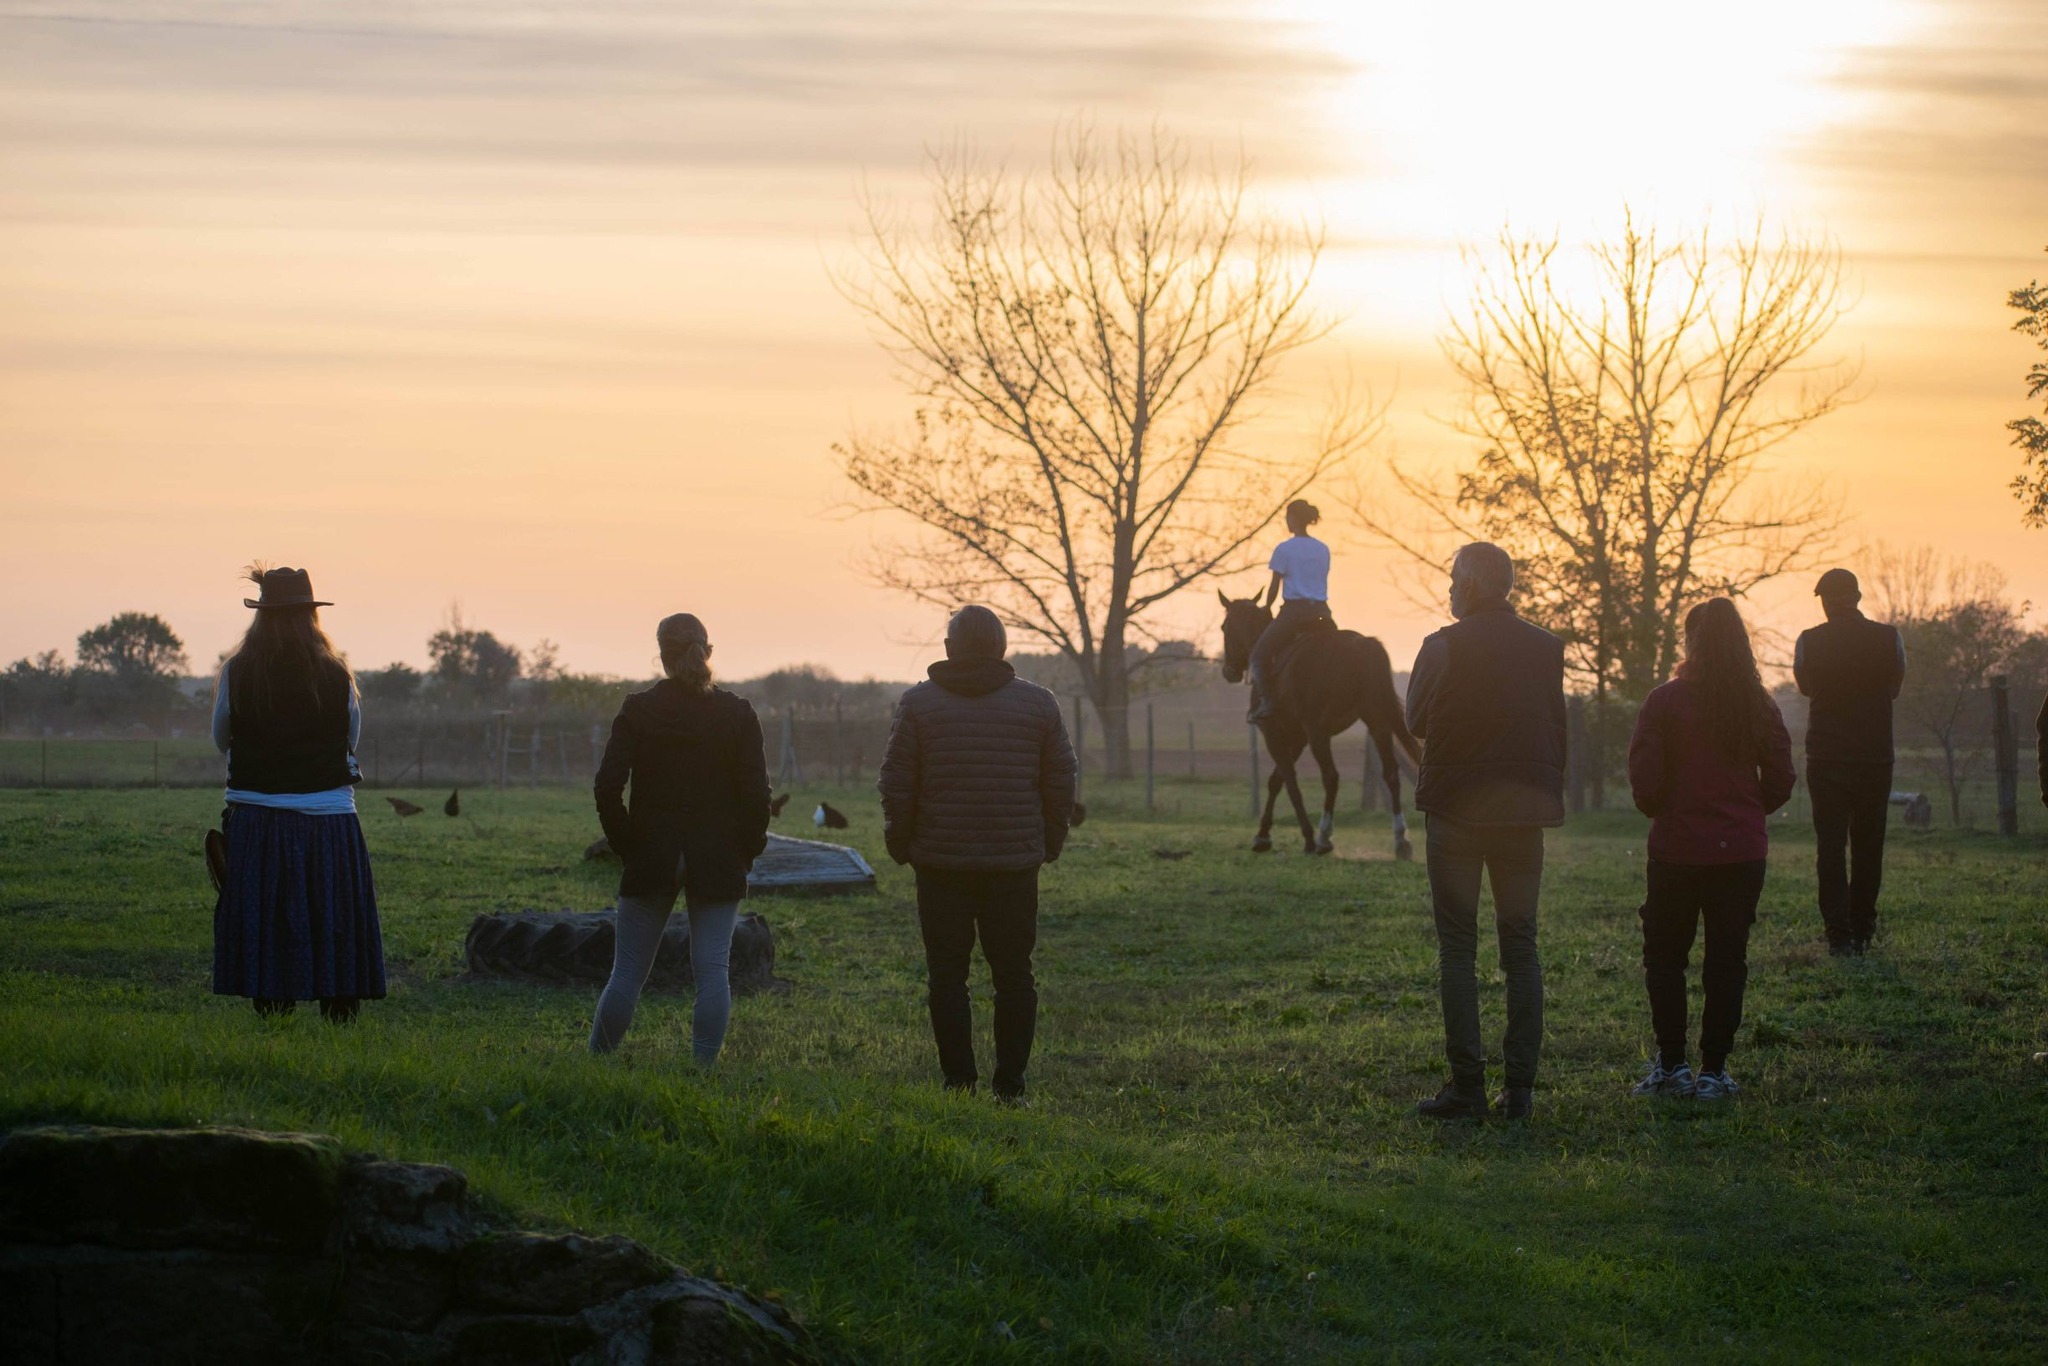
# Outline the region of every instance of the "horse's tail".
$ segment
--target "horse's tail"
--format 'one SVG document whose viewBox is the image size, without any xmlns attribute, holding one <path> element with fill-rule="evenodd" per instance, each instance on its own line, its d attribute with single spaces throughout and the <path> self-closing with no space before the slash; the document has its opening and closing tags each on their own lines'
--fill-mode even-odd
<svg viewBox="0 0 2048 1366">
<path fill-rule="evenodd" d="M 1409 761 L 1411 778 L 1419 773 L 1422 761 L 1422 745 L 1408 728 L 1405 719 L 1405 705 L 1394 687 L 1390 657 L 1378 639 L 1368 638 L 1371 649 L 1363 681 L 1366 696 L 1362 699 L 1361 711 L 1370 729 L 1387 728 Z"/>
</svg>

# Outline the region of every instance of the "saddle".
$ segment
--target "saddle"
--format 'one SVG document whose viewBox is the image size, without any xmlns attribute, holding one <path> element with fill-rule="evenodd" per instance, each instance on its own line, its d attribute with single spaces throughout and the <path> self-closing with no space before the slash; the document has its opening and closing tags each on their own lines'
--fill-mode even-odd
<svg viewBox="0 0 2048 1366">
<path fill-rule="evenodd" d="M 1284 675 L 1290 665 L 1303 648 L 1312 644 L 1322 638 L 1336 634 L 1339 629 L 1333 617 L 1323 617 L 1303 624 L 1294 637 L 1273 661 L 1272 676 L 1276 680 Z"/>
</svg>

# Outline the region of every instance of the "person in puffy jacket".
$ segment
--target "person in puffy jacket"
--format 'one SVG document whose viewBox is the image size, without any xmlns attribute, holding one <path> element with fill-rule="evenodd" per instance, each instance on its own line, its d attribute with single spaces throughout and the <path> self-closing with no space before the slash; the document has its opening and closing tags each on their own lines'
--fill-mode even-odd
<svg viewBox="0 0 2048 1366">
<path fill-rule="evenodd" d="M 1640 712 L 1628 753 L 1633 802 L 1653 820 L 1647 848 L 1647 896 L 1640 910 L 1644 973 L 1658 1050 L 1633 1095 L 1725 1100 L 1738 1089 L 1725 1068 L 1741 1019 L 1747 977 L 1746 946 L 1766 876 L 1767 816 L 1789 800 L 1795 781 L 1789 735 L 1779 710 L 1761 681 L 1744 624 L 1733 601 L 1718 597 L 1693 607 L 1684 621 L 1684 659 L 1673 679 L 1651 692 Z M 1688 956 L 1702 918 L 1705 925 L 1700 1073 L 1694 1076 L 1686 1056 Z"/>
<path fill-rule="evenodd" d="M 906 690 L 897 708 L 879 775 L 885 842 L 892 859 L 915 870 L 919 919 L 927 959 L 929 1012 L 946 1088 L 972 1091 L 978 1080 L 968 983 L 972 952 L 978 935 L 995 991 L 993 1089 L 1000 1100 L 1021 1099 L 1035 1031 L 1037 996 L 1032 960 L 1036 941 L 1039 868 L 1059 858 L 1074 806 L 1077 765 L 1056 698 L 1049 690 L 1020 678 L 1004 659 L 1008 641 L 1000 619 L 986 607 L 966 606 L 948 622 L 945 660 L 930 665 L 927 681 Z"/>
<path fill-rule="evenodd" d="M 686 900 L 695 991 L 692 1027 L 694 1058 L 703 1065 L 717 1061 L 730 1014 L 729 949 L 752 861 L 766 848 L 770 793 L 760 726 L 750 702 L 711 685 L 709 636 L 696 616 L 676 613 L 658 624 L 657 639 L 666 679 L 624 700 L 595 777 L 595 802 L 605 836 L 624 862 L 618 892 L 614 966 L 595 1013 L 589 1045 L 594 1053 L 614 1050 L 628 1029 L 678 895 Z M 623 794 L 631 781 L 630 806 Z"/>
</svg>

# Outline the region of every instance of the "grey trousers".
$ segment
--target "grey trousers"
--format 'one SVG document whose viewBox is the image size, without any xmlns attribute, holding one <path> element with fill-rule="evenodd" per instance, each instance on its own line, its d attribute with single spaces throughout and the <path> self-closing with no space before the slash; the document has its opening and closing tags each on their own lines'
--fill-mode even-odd
<svg viewBox="0 0 2048 1366">
<path fill-rule="evenodd" d="M 622 897 L 618 898 L 614 965 L 595 1012 L 589 1046 L 594 1053 L 610 1052 L 622 1041 L 633 1020 L 639 997 L 652 968 L 676 897 L 673 893 L 665 897 Z M 729 963 L 731 942 L 739 910 L 737 901 L 687 909 L 692 969 L 696 984 L 691 1029 L 695 1061 L 708 1065 L 718 1060 L 730 1015 Z"/>
<path fill-rule="evenodd" d="M 1482 871 L 1491 883 L 1501 963 L 1506 980 L 1507 1016 L 1503 1050 L 1508 1087 L 1533 1086 L 1539 1060 L 1543 1028 L 1543 980 L 1537 946 L 1537 914 L 1543 863 L 1543 830 L 1536 826 L 1482 827 L 1461 825 L 1432 813 L 1427 824 L 1427 861 L 1439 955 L 1440 986 L 1446 1053 L 1455 1087 L 1471 1095 L 1482 1094 L 1485 1086 L 1485 1053 L 1482 1042 L 1476 975 L 1477 918 Z"/>
</svg>

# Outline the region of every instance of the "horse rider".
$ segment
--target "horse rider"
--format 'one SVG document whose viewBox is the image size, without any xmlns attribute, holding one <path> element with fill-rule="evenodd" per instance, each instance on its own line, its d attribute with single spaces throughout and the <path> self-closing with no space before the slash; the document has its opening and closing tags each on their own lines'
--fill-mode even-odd
<svg viewBox="0 0 2048 1366">
<path fill-rule="evenodd" d="M 1251 701 L 1248 720 L 1255 723 L 1271 718 L 1274 708 L 1272 674 L 1284 652 L 1307 628 L 1333 620 L 1327 600 L 1331 553 L 1326 543 L 1309 534 L 1309 528 L 1320 521 L 1320 511 L 1306 500 L 1296 499 L 1287 506 L 1284 516 L 1291 536 L 1275 548 L 1268 564 L 1273 577 L 1260 605 L 1269 608 L 1277 598 L 1282 602 L 1273 624 L 1259 637 L 1250 654 L 1249 674 Z"/>
</svg>

